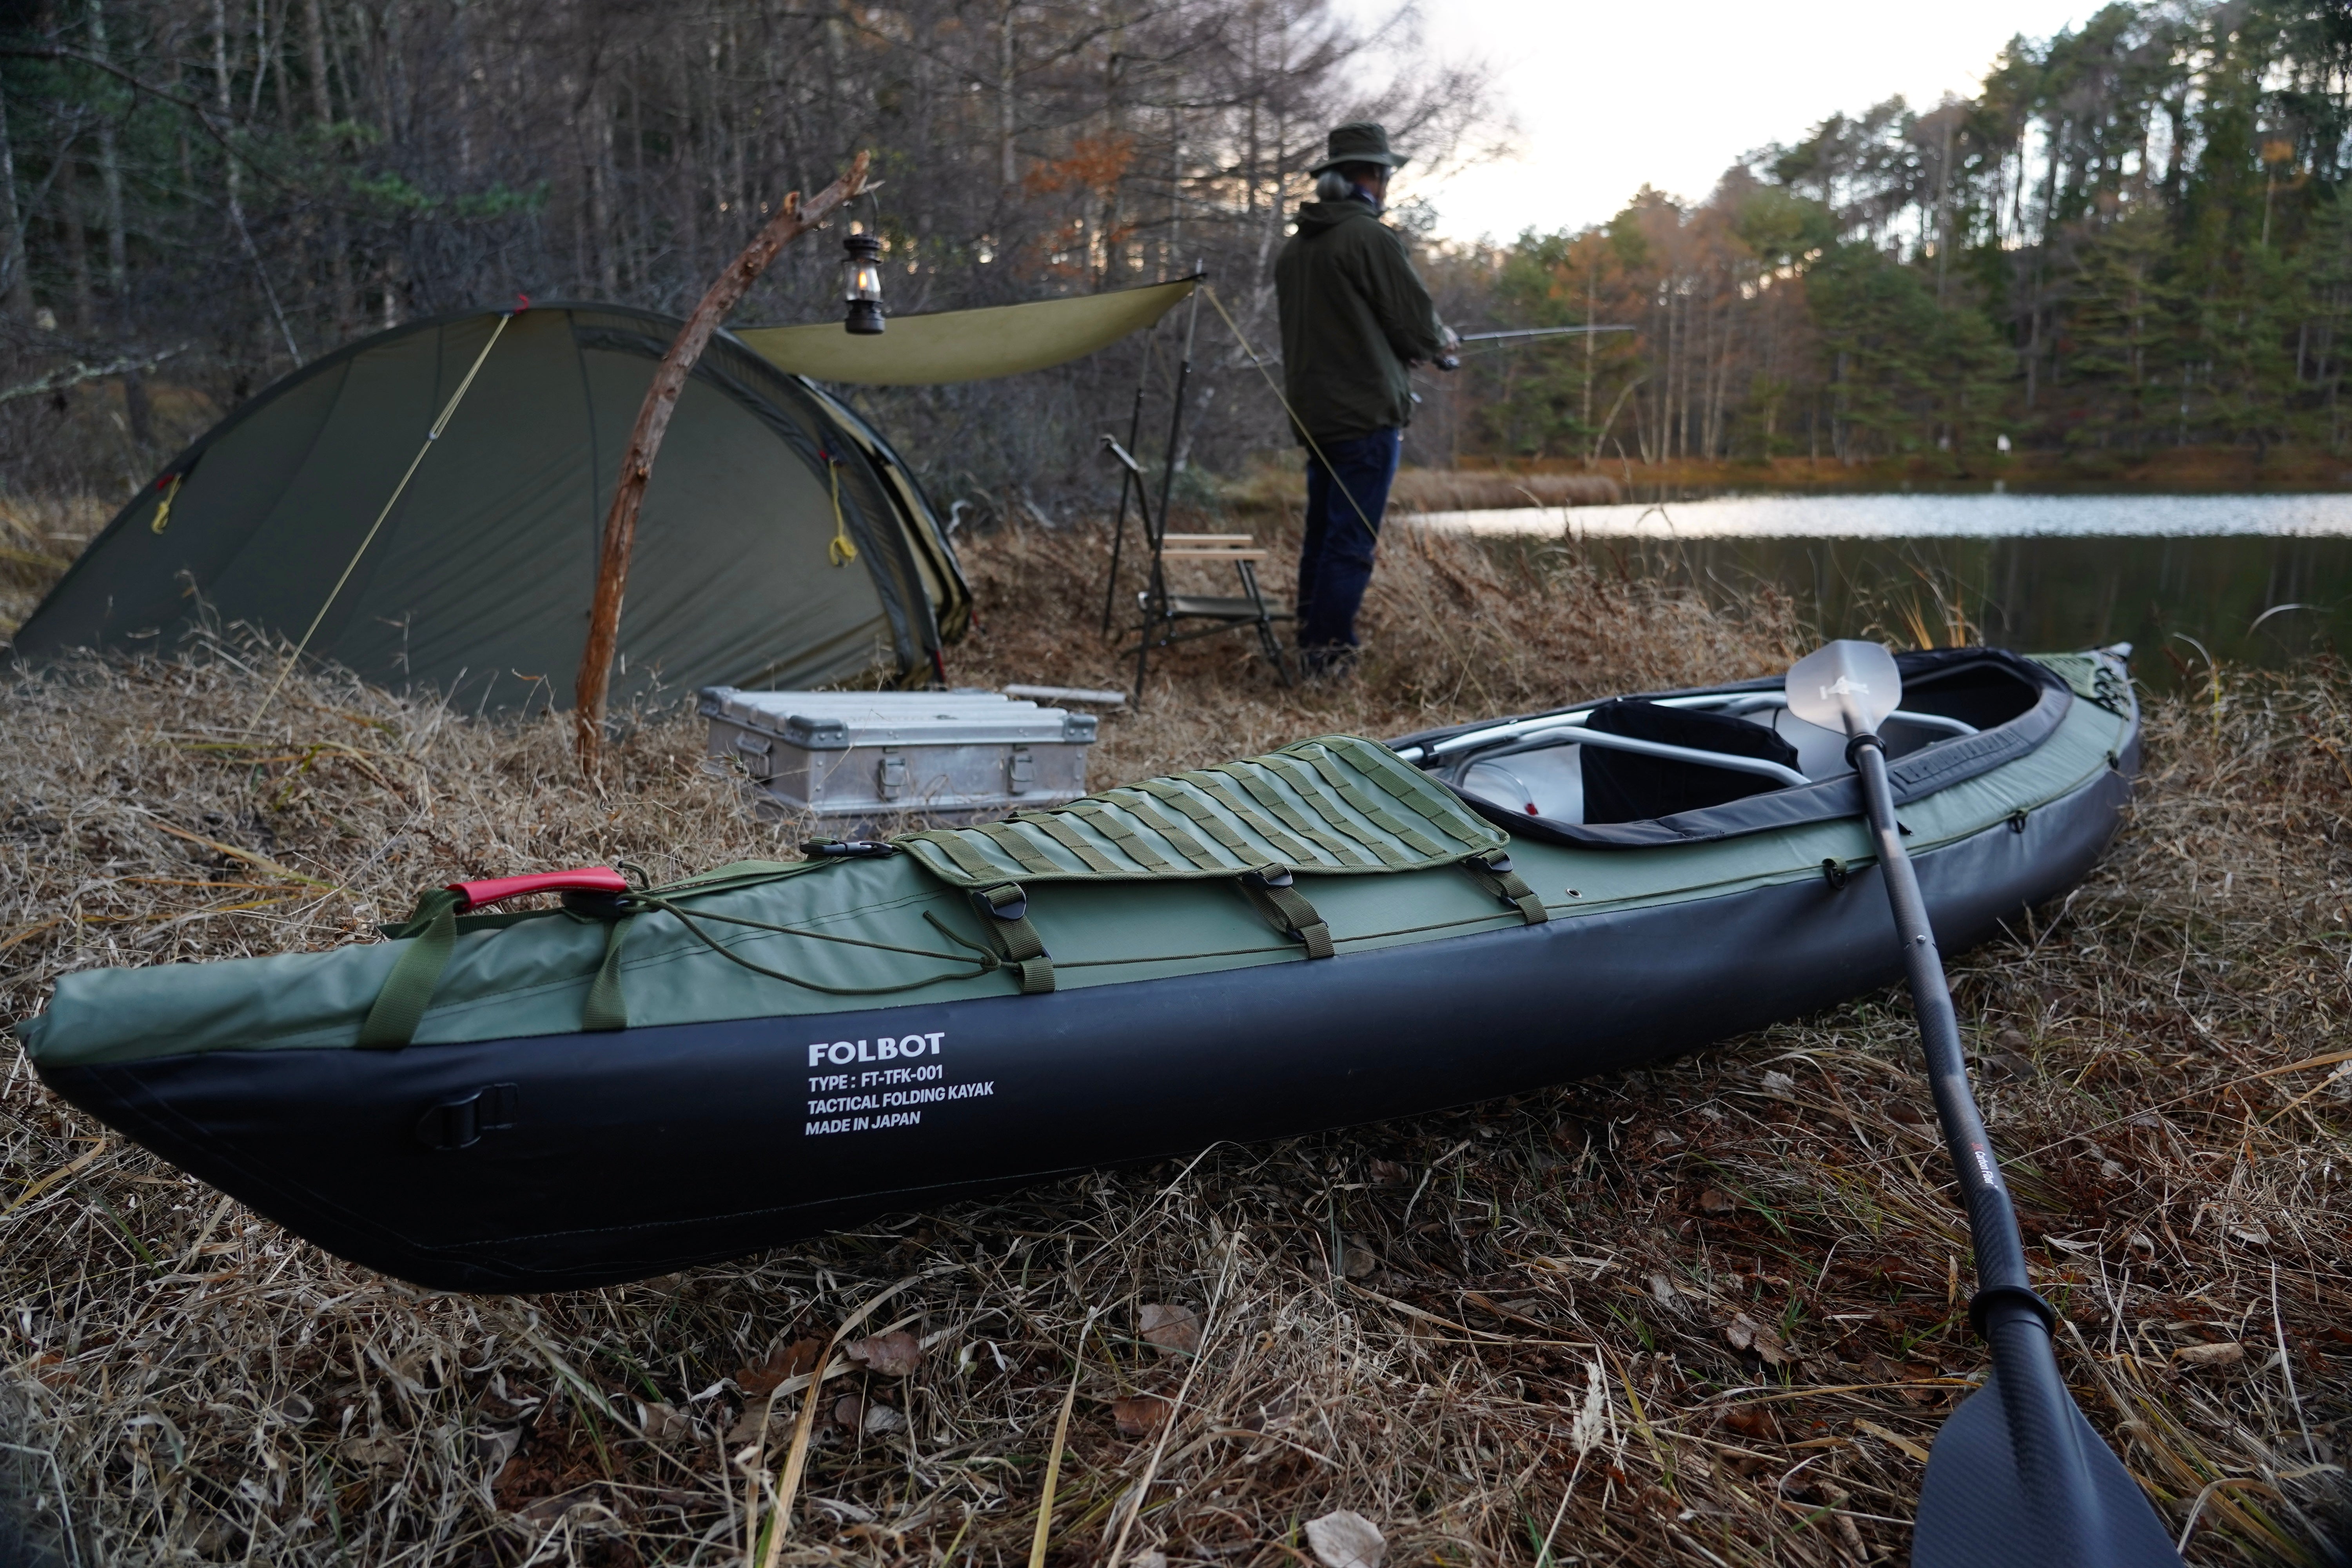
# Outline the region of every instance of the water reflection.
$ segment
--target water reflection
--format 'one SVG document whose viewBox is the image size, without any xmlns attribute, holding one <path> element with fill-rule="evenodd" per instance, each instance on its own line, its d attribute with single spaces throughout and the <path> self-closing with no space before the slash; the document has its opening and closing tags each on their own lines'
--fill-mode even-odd
<svg viewBox="0 0 2352 1568">
<path fill-rule="evenodd" d="M 1720 600 L 1772 582 L 1797 595 L 1809 618 L 1831 636 L 1921 623 L 1941 637 L 1956 608 L 1983 641 L 2025 649 L 2080 647 L 2129 639 L 2142 651 L 2135 665 L 2142 679 L 2166 686 L 2203 667 L 2200 647 L 2224 660 L 2275 665 L 2352 637 L 2352 495 L 2051 496 L 1888 494 L 1863 496 L 1744 497 L 1640 505 L 1426 515 L 1424 522 L 1527 542 L 1562 542 L 1632 575 L 1689 583 Z"/>
</svg>

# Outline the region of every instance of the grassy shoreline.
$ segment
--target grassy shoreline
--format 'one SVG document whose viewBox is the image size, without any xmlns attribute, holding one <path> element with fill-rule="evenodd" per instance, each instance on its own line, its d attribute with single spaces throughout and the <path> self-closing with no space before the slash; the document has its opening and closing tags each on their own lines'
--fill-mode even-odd
<svg viewBox="0 0 2352 1568">
<path fill-rule="evenodd" d="M 1047 1561 L 1100 1562 L 1143 1480 L 1189 1357 L 1146 1334 L 1145 1307 L 1197 1313 L 1199 1370 L 1133 1525 L 1130 1548 L 1172 1563 L 1282 1568 L 1308 1560 L 1302 1521 L 1343 1507 L 1378 1522 L 1395 1564 L 1528 1564 L 1555 1516 L 1554 1563 L 1857 1563 L 1902 1560 L 1925 1446 L 1984 1360 L 1965 1329 L 1966 1239 L 1927 1119 L 1906 1003 L 1889 991 L 1654 1068 L 1464 1110 L 1051 1184 L 639 1286 L 523 1299 L 423 1293 L 327 1258 L 103 1131 L 44 1093 L 12 1042 L 0 1051 L 0 1419 L 28 1449 L 37 1528 L 69 1515 L 83 1562 L 740 1563 L 799 1406 L 767 1397 L 802 1347 L 901 1280 L 886 1315 L 928 1346 L 909 1377 L 856 1370 L 826 1388 L 799 1519 L 778 1560 L 993 1567 L 1027 1557 L 1052 1423 L 1074 1373 L 1079 1388 Z M 2352 1075 L 2340 1072 L 2352 974 L 2352 675 L 2321 662 L 2276 675 L 2233 671 L 2150 708 L 2145 780 L 2123 838 L 2079 889 L 1953 965 L 1956 996 L 2077 1394 L 2179 1531 L 2200 1493 L 2192 1563 L 2310 1563 L 2347 1516 L 2338 1483 L 2352 1397 Z M 631 858 L 664 876 L 786 846 L 795 829 L 750 821 L 685 716 L 642 726 L 594 787 L 571 771 L 564 724 L 480 722 L 327 673 L 291 681 L 256 751 L 229 752 L 272 668 L 268 649 L 199 644 L 173 661 L 89 662 L 0 679 L 0 1017 L 36 1011 L 59 972 L 351 942 L 436 880 Z M 1540 553 L 1508 562 L 1414 530 L 1382 558 L 1363 679 L 1341 689 L 1281 689 L 1232 638 L 1160 660 L 1145 710 L 1107 720 L 1095 783 L 1182 767 L 1329 728 L 1384 734 L 1442 718 L 1779 668 L 1806 638 L 1784 601 L 1722 610 Z M 1097 635 L 1104 539 L 1003 533 L 973 543 L 983 627 L 955 657 L 958 683 L 1119 684 L 1126 666 Z"/>
<path fill-rule="evenodd" d="M 1463 461 L 1462 475 L 1594 475 L 1614 482 L 1626 500 L 1654 499 L 1657 493 L 1709 491 L 1876 492 L 1912 489 L 1990 490 L 1997 484 L 2014 493 L 2215 493 L 2337 491 L 2352 489 L 2352 456 L 2305 448 L 2186 447 L 2137 454 L 2095 451 L 1954 454 L 1932 453 L 1851 463 L 1826 458 L 1783 457 L 1768 459 L 1677 459 L 1648 463 L 1611 454 L 1591 464 L 1570 459 Z"/>
</svg>

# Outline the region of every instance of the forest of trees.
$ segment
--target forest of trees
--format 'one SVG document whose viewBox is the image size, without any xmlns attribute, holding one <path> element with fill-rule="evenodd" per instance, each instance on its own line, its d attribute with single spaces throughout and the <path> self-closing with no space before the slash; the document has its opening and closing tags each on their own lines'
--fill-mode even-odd
<svg viewBox="0 0 2352 1568">
<path fill-rule="evenodd" d="M 1611 223 L 1454 258 L 1449 293 L 1515 325 L 1600 321 L 1638 330 L 1477 360 L 1459 444 L 1511 455 L 1860 458 L 2014 445 L 2078 452 L 2143 453 L 2159 446 L 2310 444 L 2343 451 L 2352 428 L 2343 396 L 2352 341 L 2352 198 L 2344 192 L 2352 122 L 2352 8 L 2325 0 L 2158 0 L 2105 5 L 2077 31 L 2010 44 L 1974 96 L 1916 112 L 1898 98 L 1746 156 L 1695 206 L 1644 190 Z"/>
<path fill-rule="evenodd" d="M 824 185 L 859 148 L 873 150 L 883 188 L 851 216 L 884 235 L 893 312 L 994 303 L 1152 281 L 1205 267 L 1256 339 L 1272 342 L 1270 258 L 1330 123 L 1375 113 L 1429 158 L 1475 153 L 1488 105 L 1475 73 L 1415 67 L 1412 13 L 1367 33 L 1317 0 L 10 0 L 0 29 L 0 395 L 91 369 L 171 357 L 80 391 L 116 398 L 126 427 L 125 475 L 160 459 L 147 383 L 200 385 L 213 412 L 355 335 L 413 317 L 530 297 L 614 300 L 683 314 L 786 191 Z M 1063 374 L 885 397 L 885 423 L 944 484 L 989 489 L 1085 469 L 1099 410 L 1129 404 L 1142 344 Z M 783 255 L 735 316 L 740 324 L 837 318 L 839 245 L 815 236 Z M 87 451 L 40 437 L 75 399 L 61 392 L 0 402 L 0 476 L 20 487 L 68 482 Z M 1231 374 L 1207 376 L 1201 438 L 1217 447 L 1262 437 Z"/>
<path fill-rule="evenodd" d="M 785 191 L 824 184 L 856 149 L 873 148 L 886 184 L 854 216 L 885 236 L 894 312 L 1077 293 L 1206 269 L 1256 344 L 1274 343 L 1269 265 L 1329 124 L 1379 116 L 1429 172 L 1502 146 L 1501 108 L 1476 70 L 1424 65 L 1411 8 L 1368 30 L 1318 0 L 0 0 L 0 484 L 20 489 L 145 477 L 177 440 L 273 378 L 359 334 L 420 315 L 533 298 L 604 298 L 681 312 Z M 1487 352 L 1432 392 L 1412 458 L 1873 458 L 2016 446 L 2108 454 L 2184 445 L 2345 447 L 2352 423 L 2341 395 L 2352 339 L 2352 199 L 2340 196 L 2352 151 L 2352 12 L 2326 0 L 2153 0 L 2108 5 L 2077 31 L 2009 46 L 1973 98 L 1916 111 L 1897 99 L 1742 158 L 1696 203 L 1643 190 L 1610 223 L 1498 245 L 1427 247 L 1425 259 L 1446 316 L 1463 328 L 1601 322 L 1633 330 Z M 880 397 L 876 412 L 940 486 L 981 496 L 1077 499 L 1093 484 L 1091 432 L 1122 418 L 1141 368 L 1165 387 L 1174 328 L 1058 374 Z M 1221 323 L 1203 312 L 1191 450 L 1216 468 L 1286 444 L 1278 409 Z M 838 247 L 819 239 L 789 251 L 737 316 L 751 323 L 834 315 Z M 1392 218 L 1426 234 L 1431 214 L 1408 203 Z"/>
</svg>

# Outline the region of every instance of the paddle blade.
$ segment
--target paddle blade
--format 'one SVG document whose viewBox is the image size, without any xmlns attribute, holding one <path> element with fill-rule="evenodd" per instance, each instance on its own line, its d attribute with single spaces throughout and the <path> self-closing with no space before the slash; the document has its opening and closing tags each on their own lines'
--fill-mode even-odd
<svg viewBox="0 0 2352 1568">
<path fill-rule="evenodd" d="M 2053 1543 L 2040 1528 L 2021 1481 L 1996 1373 L 1947 1422 L 1934 1441 L 1922 1488 L 1911 1558 L 1912 1568 L 2053 1568 Z M 2074 1434 L 2097 1498 L 2104 1535 L 2085 1557 L 2105 1568 L 2180 1568 L 2181 1560 L 2149 1502 L 2111 1450 L 2078 1412 L 2073 1412 Z"/>
<path fill-rule="evenodd" d="M 1901 681 L 1892 655 L 1881 644 L 1847 639 L 1830 642 L 1796 664 L 1786 676 L 1785 689 L 1790 712 L 1799 719 L 1847 736 L 1875 732 L 1880 723 L 1901 705 Z"/>
</svg>

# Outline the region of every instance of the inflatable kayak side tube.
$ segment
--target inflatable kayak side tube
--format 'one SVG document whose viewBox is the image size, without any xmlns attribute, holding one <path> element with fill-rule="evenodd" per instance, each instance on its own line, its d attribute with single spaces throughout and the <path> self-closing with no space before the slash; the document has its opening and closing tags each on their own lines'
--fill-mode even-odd
<svg viewBox="0 0 2352 1568">
<path fill-rule="evenodd" d="M 1871 867 L 1833 887 L 1826 877 L 1702 900 L 1612 911 L 1326 960 L 1029 995 L 405 1049 L 229 1051 L 43 1071 L 60 1095 L 328 1251 L 432 1289 L 530 1292 L 628 1281 L 982 1192 L 1073 1172 L 1431 1111 L 1657 1060 L 1861 994 L 1899 977 L 1886 901 Z M 2137 742 L 2112 770 L 2025 816 L 1919 856 L 1916 868 L 1947 952 L 1981 942 L 2008 917 L 2078 882 L 2115 833 L 2136 762 Z"/>
</svg>

